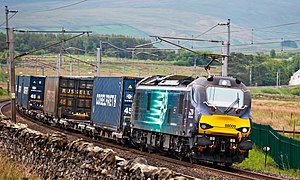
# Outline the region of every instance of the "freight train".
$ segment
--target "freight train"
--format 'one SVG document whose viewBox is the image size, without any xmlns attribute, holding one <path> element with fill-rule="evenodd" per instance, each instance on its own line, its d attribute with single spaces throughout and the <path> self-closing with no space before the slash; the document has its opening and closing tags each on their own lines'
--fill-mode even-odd
<svg viewBox="0 0 300 180">
<path fill-rule="evenodd" d="M 177 158 L 188 160 L 192 162 L 205 161 L 224 164 L 228 166 L 235 162 L 242 162 L 247 156 L 253 144 L 248 138 L 251 132 L 251 97 L 250 92 L 242 82 L 235 78 L 218 76 L 201 77 L 196 79 L 192 77 L 176 75 L 164 76 L 157 75 L 144 78 L 130 77 L 55 77 L 33 76 L 17 76 L 17 106 L 19 110 L 28 115 L 41 121 L 80 131 L 89 135 L 113 139 L 118 142 L 130 145 L 149 152 L 156 151 L 164 151 Z"/>
</svg>

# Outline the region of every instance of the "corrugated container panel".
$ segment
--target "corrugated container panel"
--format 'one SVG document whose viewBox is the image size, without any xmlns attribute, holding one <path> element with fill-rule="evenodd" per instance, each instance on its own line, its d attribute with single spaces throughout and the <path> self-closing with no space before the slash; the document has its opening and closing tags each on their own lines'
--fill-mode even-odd
<svg viewBox="0 0 300 180">
<path fill-rule="evenodd" d="M 43 108 L 44 93 L 45 77 L 43 76 L 31 76 L 30 80 L 29 97 L 29 105 L 30 109 L 35 109 L 42 110 Z"/>
<path fill-rule="evenodd" d="M 16 92 L 17 98 L 17 105 L 21 106 L 19 105 L 21 105 L 22 93 L 21 94 L 22 90 L 22 81 L 23 77 L 21 76 L 17 76 L 17 82 L 16 80 L 17 84 Z"/>
<path fill-rule="evenodd" d="M 56 116 L 57 114 L 58 95 L 59 83 L 59 77 L 46 77 L 45 84 L 44 102 L 44 112 L 50 115 L 52 115 Z"/>
<path fill-rule="evenodd" d="M 93 97 L 92 104 L 92 110 L 91 119 L 93 123 L 98 125 L 103 126 L 114 129 L 118 129 L 120 126 L 121 105 L 122 89 L 122 78 L 118 77 L 96 77 L 94 81 Z"/>
<path fill-rule="evenodd" d="M 141 80 L 141 78 L 129 77 L 96 77 L 94 81 L 93 97 L 92 104 L 92 113 L 91 118 L 94 124 L 115 130 L 123 127 L 123 122 L 129 123 L 130 122 L 132 107 L 136 83 Z"/>
<path fill-rule="evenodd" d="M 76 119 L 81 120 L 79 119 L 90 120 L 91 108 L 92 101 L 93 81 L 94 77 L 89 77 L 85 76 L 87 77 L 61 77 L 59 84 L 59 107 L 58 113 L 59 111 L 59 116 L 63 118 Z"/>
<path fill-rule="evenodd" d="M 123 82 L 123 90 L 122 94 L 123 98 L 122 97 L 121 118 L 121 122 L 120 126 L 124 125 L 123 124 L 123 122 L 129 123 L 130 121 L 132 110 L 132 105 L 134 96 L 135 88 L 136 83 L 138 80 L 134 78 L 130 78 L 124 77 Z"/>
<path fill-rule="evenodd" d="M 30 82 L 31 76 L 23 76 L 22 83 L 23 88 L 21 94 L 22 92 L 22 95 L 21 106 L 26 109 L 30 109 L 28 108 L 29 106 L 29 99 L 30 95 L 29 91 L 30 87 Z"/>
</svg>

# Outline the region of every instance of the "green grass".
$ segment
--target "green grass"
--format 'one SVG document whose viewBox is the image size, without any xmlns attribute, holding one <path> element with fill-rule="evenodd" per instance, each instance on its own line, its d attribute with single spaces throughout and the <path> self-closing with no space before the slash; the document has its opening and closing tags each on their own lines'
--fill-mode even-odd
<svg viewBox="0 0 300 180">
<path fill-rule="evenodd" d="M 3 180 L 12 180 L 29 179 L 33 179 L 31 180 L 40 179 L 36 176 L 31 174 L 28 168 L 25 168 L 25 166 L 19 164 L 11 160 L 10 158 L 0 155 L 0 179 Z"/>
<path fill-rule="evenodd" d="M 8 91 L 4 89 L 0 89 L 0 100 L 10 99 L 8 98 L 10 98 L 7 92 Z"/>
<path fill-rule="evenodd" d="M 273 159 L 268 154 L 267 158 L 266 169 L 264 165 L 265 159 L 265 155 L 262 150 L 261 150 L 256 147 L 254 147 L 249 153 L 249 158 L 248 158 L 241 163 L 239 164 L 235 164 L 235 166 L 245 169 L 254 170 L 262 172 L 264 172 L 276 174 L 282 174 L 286 176 L 296 178 L 300 178 L 300 170 L 291 169 L 287 170 L 282 170 L 277 167 Z"/>
<path fill-rule="evenodd" d="M 300 96 L 300 87 L 293 87 L 289 88 L 252 88 L 250 89 L 252 93 L 261 93 L 272 94 L 287 95 L 291 95 Z"/>
<path fill-rule="evenodd" d="M 3 89 L 0 89 L 0 96 L 7 96 L 8 95 L 7 90 Z"/>
</svg>

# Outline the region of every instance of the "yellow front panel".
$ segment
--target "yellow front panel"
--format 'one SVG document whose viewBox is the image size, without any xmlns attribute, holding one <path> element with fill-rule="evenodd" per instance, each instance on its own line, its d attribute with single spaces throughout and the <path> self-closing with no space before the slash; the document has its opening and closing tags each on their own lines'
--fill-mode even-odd
<svg viewBox="0 0 300 180">
<path fill-rule="evenodd" d="M 251 125 L 249 119 L 245 119 L 234 116 L 220 115 L 204 115 L 200 117 L 199 129 L 198 133 L 200 134 L 215 135 L 232 136 L 236 137 L 238 133 L 239 135 L 240 133 L 243 137 L 247 137 L 250 133 L 250 128 L 247 133 L 242 133 L 236 129 L 243 127 L 249 127 L 249 129 Z M 204 130 L 200 127 L 200 123 L 204 123 L 213 126 L 213 128 L 208 129 Z"/>
</svg>

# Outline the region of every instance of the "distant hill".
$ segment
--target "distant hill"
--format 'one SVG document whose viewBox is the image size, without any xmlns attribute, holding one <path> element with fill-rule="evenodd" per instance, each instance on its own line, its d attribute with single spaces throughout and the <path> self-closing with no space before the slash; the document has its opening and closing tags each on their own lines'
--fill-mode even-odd
<svg viewBox="0 0 300 180">
<path fill-rule="evenodd" d="M 232 46 L 232 49 L 243 51 L 258 51 L 273 48 L 280 49 L 282 37 L 285 40 L 295 40 L 295 34 L 288 34 L 294 32 L 299 32 L 300 28 L 299 20 L 300 14 L 300 4 L 298 0 L 232 0 L 191 0 L 187 1 L 175 0 L 153 0 L 149 1 L 135 0 L 89 0 L 85 1 L 73 0 L 45 0 L 41 1 L 35 0 L 4 0 L 0 6 L 8 5 L 10 9 L 19 10 L 19 13 L 11 20 L 10 24 L 16 27 L 45 28 L 49 27 L 82 30 L 90 30 L 100 34 L 121 34 L 142 37 L 146 37 L 149 35 L 157 35 L 187 37 L 195 37 L 210 29 L 219 23 L 226 23 L 227 19 L 231 19 L 231 44 L 250 44 L 254 42 L 253 46 Z M 207 39 L 227 40 L 227 26 L 217 26 L 209 32 L 199 37 Z M 216 46 L 216 44 L 198 44 L 190 42 L 185 44 L 196 49 L 205 46 Z M 298 22 L 287 26 L 271 27 L 277 25 L 291 23 Z M 3 8 L 0 13 L 1 17 L 4 16 Z M 72 6 L 68 6 L 78 2 L 82 2 Z M 272 42 L 274 43 L 263 44 L 263 42 Z M 259 41 L 262 45 L 257 44 Z"/>
</svg>

